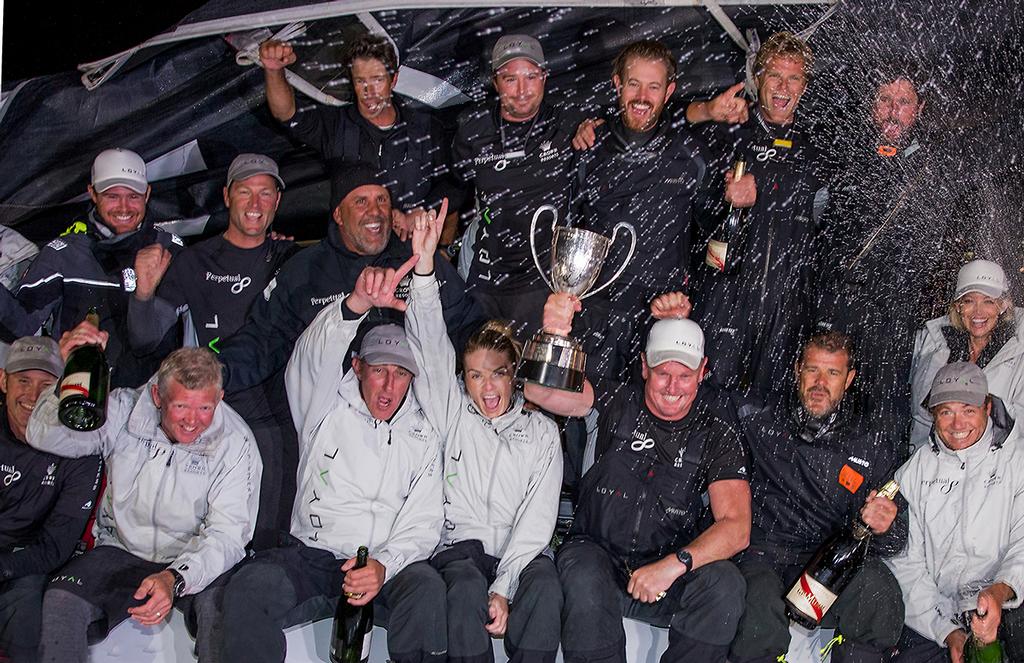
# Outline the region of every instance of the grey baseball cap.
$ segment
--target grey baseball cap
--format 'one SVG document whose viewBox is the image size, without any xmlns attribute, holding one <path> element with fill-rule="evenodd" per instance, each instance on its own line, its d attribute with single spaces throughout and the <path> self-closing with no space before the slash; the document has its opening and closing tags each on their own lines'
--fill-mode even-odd
<svg viewBox="0 0 1024 663">
<path fill-rule="evenodd" d="M 496 72 L 506 64 L 516 59 L 524 58 L 543 68 L 546 66 L 543 50 L 538 40 L 531 36 L 519 34 L 504 35 L 497 41 L 492 51 L 492 71 Z"/>
<path fill-rule="evenodd" d="M 42 370 L 59 378 L 63 374 L 64 364 L 57 342 L 53 338 L 37 336 L 30 336 L 17 339 L 11 345 L 3 370 L 8 374 L 29 370 Z"/>
<path fill-rule="evenodd" d="M 967 362 L 958 362 L 944 365 L 938 372 L 933 380 L 927 403 L 928 410 L 943 403 L 954 402 L 977 406 L 983 405 L 989 393 L 987 379 L 983 372 L 977 365 Z"/>
<path fill-rule="evenodd" d="M 257 175 L 270 175 L 275 179 L 282 190 L 285 188 L 285 184 L 279 173 L 279 168 L 276 162 L 267 155 L 246 153 L 237 156 L 233 161 L 228 169 L 226 186 L 230 187 L 232 182 L 244 180 Z"/>
<path fill-rule="evenodd" d="M 704 357 L 704 335 L 699 325 L 690 319 L 662 319 L 653 325 L 648 335 L 645 351 L 647 365 L 652 368 L 669 361 L 680 362 L 692 370 L 698 370 Z"/>
<path fill-rule="evenodd" d="M 416 375 L 418 371 L 404 328 L 395 324 L 387 324 L 374 327 L 364 336 L 359 353 L 360 359 L 368 364 L 374 365 L 393 364 L 401 367 Z"/>
</svg>

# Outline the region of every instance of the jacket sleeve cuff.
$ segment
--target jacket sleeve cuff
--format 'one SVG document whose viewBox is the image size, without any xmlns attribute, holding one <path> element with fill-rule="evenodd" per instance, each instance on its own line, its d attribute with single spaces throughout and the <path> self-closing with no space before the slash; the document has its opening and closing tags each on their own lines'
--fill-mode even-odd
<svg viewBox="0 0 1024 663">
<path fill-rule="evenodd" d="M 497 594 L 505 598 L 511 603 L 513 600 L 517 583 L 513 581 L 512 574 L 506 571 L 499 574 L 489 588 L 489 593 Z"/>
<path fill-rule="evenodd" d="M 1020 570 L 1016 568 L 1007 569 L 1003 568 L 997 575 L 995 582 L 1000 582 L 1006 584 L 1014 593 L 1014 598 L 1008 601 L 1003 604 L 1003 609 L 1014 609 L 1020 607 L 1024 601 L 1021 590 L 1024 585 L 1021 581 L 1021 574 L 1016 572 Z"/>
<path fill-rule="evenodd" d="M 385 577 L 384 582 L 387 583 L 407 565 L 403 555 L 384 550 L 374 557 L 377 561 L 385 567 Z"/>
</svg>

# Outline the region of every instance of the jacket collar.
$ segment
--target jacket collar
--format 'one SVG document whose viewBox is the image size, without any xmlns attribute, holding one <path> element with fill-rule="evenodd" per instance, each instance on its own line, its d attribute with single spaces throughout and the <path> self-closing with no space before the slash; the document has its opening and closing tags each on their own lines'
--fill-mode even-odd
<svg viewBox="0 0 1024 663">
<path fill-rule="evenodd" d="M 515 389 L 513 393 L 512 401 L 507 411 L 503 414 L 493 419 L 489 419 L 481 413 L 467 393 L 466 397 L 468 410 L 485 421 L 490 423 L 498 433 L 502 433 L 516 424 L 522 416 L 526 414 L 524 409 L 525 403 L 525 399 L 521 390 Z M 463 383 L 462 388 L 465 393 L 465 387 Z"/>
</svg>

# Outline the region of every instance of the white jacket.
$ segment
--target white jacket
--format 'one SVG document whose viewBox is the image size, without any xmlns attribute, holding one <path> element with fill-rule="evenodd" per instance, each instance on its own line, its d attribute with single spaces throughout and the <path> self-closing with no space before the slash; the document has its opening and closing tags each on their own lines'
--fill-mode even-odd
<svg viewBox="0 0 1024 663">
<path fill-rule="evenodd" d="M 447 336 L 436 278 L 414 275 L 405 323 L 408 336 L 419 370 L 412 386 L 430 421 L 444 436 L 444 505 L 445 525 L 438 551 L 460 541 L 480 540 L 486 553 L 500 559 L 495 579 L 489 590 L 513 601 L 522 570 L 547 547 L 554 531 L 562 481 L 562 459 L 560 439 L 556 424 L 544 414 L 525 410 L 522 394 L 517 391 L 509 412 L 491 421 L 479 413 L 455 372 L 455 352 Z"/>
<path fill-rule="evenodd" d="M 343 374 L 344 357 L 362 319 L 344 320 L 344 300 L 325 306 L 297 341 L 285 373 L 288 399 L 300 441 L 297 495 L 292 512 L 291 533 L 309 546 L 326 550 L 342 558 L 355 557 L 358 547 L 366 544 L 371 556 L 386 567 L 386 582 L 411 562 L 427 559 L 439 541 L 443 515 L 439 459 L 441 442 L 437 432 L 429 425 L 411 389 L 391 421 L 374 420 L 361 396 L 359 382 L 353 370 Z"/>
<path fill-rule="evenodd" d="M 116 546 L 140 558 L 177 569 L 186 581 L 186 594 L 197 593 L 243 558 L 245 545 L 251 540 L 257 516 L 262 465 L 253 435 L 244 420 L 226 403 L 219 403 L 210 426 L 191 444 L 172 443 L 160 427 L 160 413 L 150 397 L 151 382 L 138 389 L 115 389 L 109 394 L 106 424 L 94 432 L 76 432 L 61 425 L 57 417 L 58 400 L 53 390 L 46 391 L 37 404 L 27 428 L 27 441 L 35 448 L 67 458 L 101 454 L 105 464 L 107 481 L 96 518 L 97 545 Z"/>
<path fill-rule="evenodd" d="M 986 432 L 976 445 L 961 451 L 952 451 L 935 437 L 915 453 L 894 475 L 909 506 L 909 535 L 906 551 L 886 561 L 902 588 L 907 625 L 943 647 L 946 636 L 959 626 L 954 621 L 958 614 L 972 607 L 978 590 L 997 582 L 1007 583 L 1017 596 L 1003 608 L 1018 608 L 1024 596 L 1024 444 L 1001 402 L 996 397 Z"/>
<path fill-rule="evenodd" d="M 932 417 L 922 404 L 930 391 L 932 382 L 938 371 L 948 363 L 950 351 L 941 328 L 951 326 L 948 315 L 930 320 L 917 334 L 911 370 L 911 409 L 913 420 L 910 441 L 912 453 L 919 448 L 928 444 L 932 423 Z M 1017 418 L 1024 409 L 1020 407 L 1024 402 L 1024 361 L 1019 361 L 1024 354 L 1024 309 L 1017 307 L 1015 311 L 1015 333 L 1003 346 L 983 369 L 988 381 L 989 393 L 1002 399 L 1010 415 Z"/>
</svg>

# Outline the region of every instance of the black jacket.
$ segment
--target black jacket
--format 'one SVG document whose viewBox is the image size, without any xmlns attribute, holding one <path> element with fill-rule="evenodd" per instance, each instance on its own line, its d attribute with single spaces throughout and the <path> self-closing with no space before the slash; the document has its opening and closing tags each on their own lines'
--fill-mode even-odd
<svg viewBox="0 0 1024 663">
<path fill-rule="evenodd" d="M 787 285 L 797 269 L 811 269 L 815 237 L 828 199 L 829 170 L 826 162 L 798 120 L 787 126 L 772 125 L 765 120 L 757 109 L 752 109 L 748 121 L 738 125 L 708 123 L 703 134 L 719 163 L 731 167 L 736 160 L 743 158 L 756 182 L 757 200 L 747 213 L 748 228 L 741 267 L 733 274 L 721 275 L 704 264 L 705 241 L 700 241 L 694 254 L 703 285 L 720 280 L 732 280 L 755 286 L 762 292 Z M 726 216 L 729 207 L 724 201 L 724 182 L 722 173 L 715 173 L 712 180 L 715 191 L 711 205 L 702 208 L 698 221 L 703 240 Z"/>
<path fill-rule="evenodd" d="M 455 174 L 463 183 L 474 186 L 480 217 L 468 281 L 471 286 L 513 295 L 518 290 L 546 288 L 532 258 L 529 231 L 534 213 L 542 205 L 551 205 L 558 210 L 560 226 L 567 222 L 569 188 L 572 177 L 571 165 L 574 153 L 571 142 L 580 118 L 545 99 L 534 119 L 518 123 L 503 121 L 497 102 L 480 104 L 466 110 L 460 116 L 452 151 Z M 549 269 L 549 252 L 551 241 L 551 216 L 546 214 L 539 218 L 535 241 L 542 268 Z"/>
<path fill-rule="evenodd" d="M 695 201 L 704 197 L 711 176 L 707 147 L 702 140 L 681 126 L 674 126 L 664 116 L 649 135 L 633 134 L 624 128 L 618 118 L 610 118 L 598 132 L 596 145 L 591 149 L 579 153 L 573 205 L 579 225 L 611 239 L 615 225 L 624 221 L 633 225 L 637 235 L 636 251 L 619 279 L 607 290 L 596 296 L 611 302 L 613 308 L 632 314 L 644 312 L 652 298 L 664 292 L 682 289 L 686 284 L 691 226 Z M 610 251 L 598 283 L 604 283 L 626 259 L 629 239 L 621 231 Z"/>
<path fill-rule="evenodd" d="M 643 388 L 627 387 L 618 393 L 609 407 L 599 416 L 597 446 L 598 458 L 582 479 L 575 516 L 570 535 L 588 537 L 599 544 L 628 569 L 636 569 L 681 548 L 694 539 L 712 522 L 705 495 L 709 484 L 724 479 L 748 479 L 748 460 L 740 436 L 715 410 L 709 398 L 699 395 L 689 414 L 681 422 L 662 422 L 644 406 Z"/>
<path fill-rule="evenodd" d="M 765 553 L 768 562 L 783 567 L 804 563 L 830 535 L 850 526 L 872 489 L 877 489 L 891 477 L 898 464 L 895 442 L 884 434 L 869 430 L 854 422 L 842 406 L 824 423 L 807 418 L 801 406 L 794 403 L 775 405 L 760 409 L 748 406 L 739 408 L 741 427 L 753 460 L 751 480 L 753 516 L 750 548 Z M 891 555 L 903 548 L 907 535 L 905 518 L 898 518 L 889 532 L 873 540 L 875 553 Z"/>
<path fill-rule="evenodd" d="M 318 104 L 314 107 L 301 109 L 286 123 L 290 131 L 300 140 L 319 152 L 329 164 L 345 161 L 364 161 L 383 171 L 386 185 L 391 194 L 393 206 L 401 211 L 417 207 L 436 208 L 445 196 L 452 198 L 452 209 L 458 209 L 459 190 L 455 189 L 449 171 L 450 155 L 441 124 L 425 109 L 412 109 L 397 98 L 391 97 L 398 116 L 396 122 L 390 129 L 381 129 L 361 116 L 355 104 L 339 107 Z"/>
<path fill-rule="evenodd" d="M 221 346 L 219 357 L 225 366 L 225 390 L 234 392 L 262 383 L 285 367 L 296 340 L 325 305 L 343 299 L 352 292 L 358 276 L 366 266 L 398 268 L 411 256 L 409 245 L 392 236 L 382 254 L 363 256 L 352 253 L 343 244 L 336 224 L 332 223 L 324 240 L 301 251 L 288 261 L 253 304 L 245 325 Z M 465 284 L 450 263 L 438 255 L 435 264 L 448 331 L 454 345 L 460 352 L 471 335 L 484 321 L 475 302 L 465 291 Z M 403 323 L 403 317 L 398 311 L 373 309 L 369 317 L 370 325 L 388 322 Z M 399 287 L 399 297 L 409 290 L 406 283 Z M 353 342 L 356 349 L 361 341 L 361 335 Z"/>
<path fill-rule="evenodd" d="M 156 370 L 163 357 L 177 346 L 172 334 L 145 352 L 133 352 L 128 341 L 128 309 L 135 287 L 134 259 L 138 249 L 158 242 L 175 255 L 184 247 L 179 238 L 154 227 L 152 221 L 144 220 L 137 231 L 112 237 L 96 218 L 86 223 L 76 223 L 71 227 L 78 230 L 57 238 L 45 245 L 24 276 L 15 295 L 0 287 L 0 324 L 8 342 L 19 337 L 33 334 L 52 315 L 50 334 L 56 338 L 82 321 L 91 307 L 96 307 L 100 320 L 100 328 L 110 333 L 105 356 L 111 367 L 111 387 L 136 387 L 146 382 Z"/>
<path fill-rule="evenodd" d="M 47 574 L 57 569 L 69 559 L 81 537 L 93 509 L 100 480 L 102 463 L 99 457 L 63 458 L 39 451 L 16 439 L 9 427 L 5 406 L 0 402 L 0 582 L 25 576 Z"/>
</svg>

